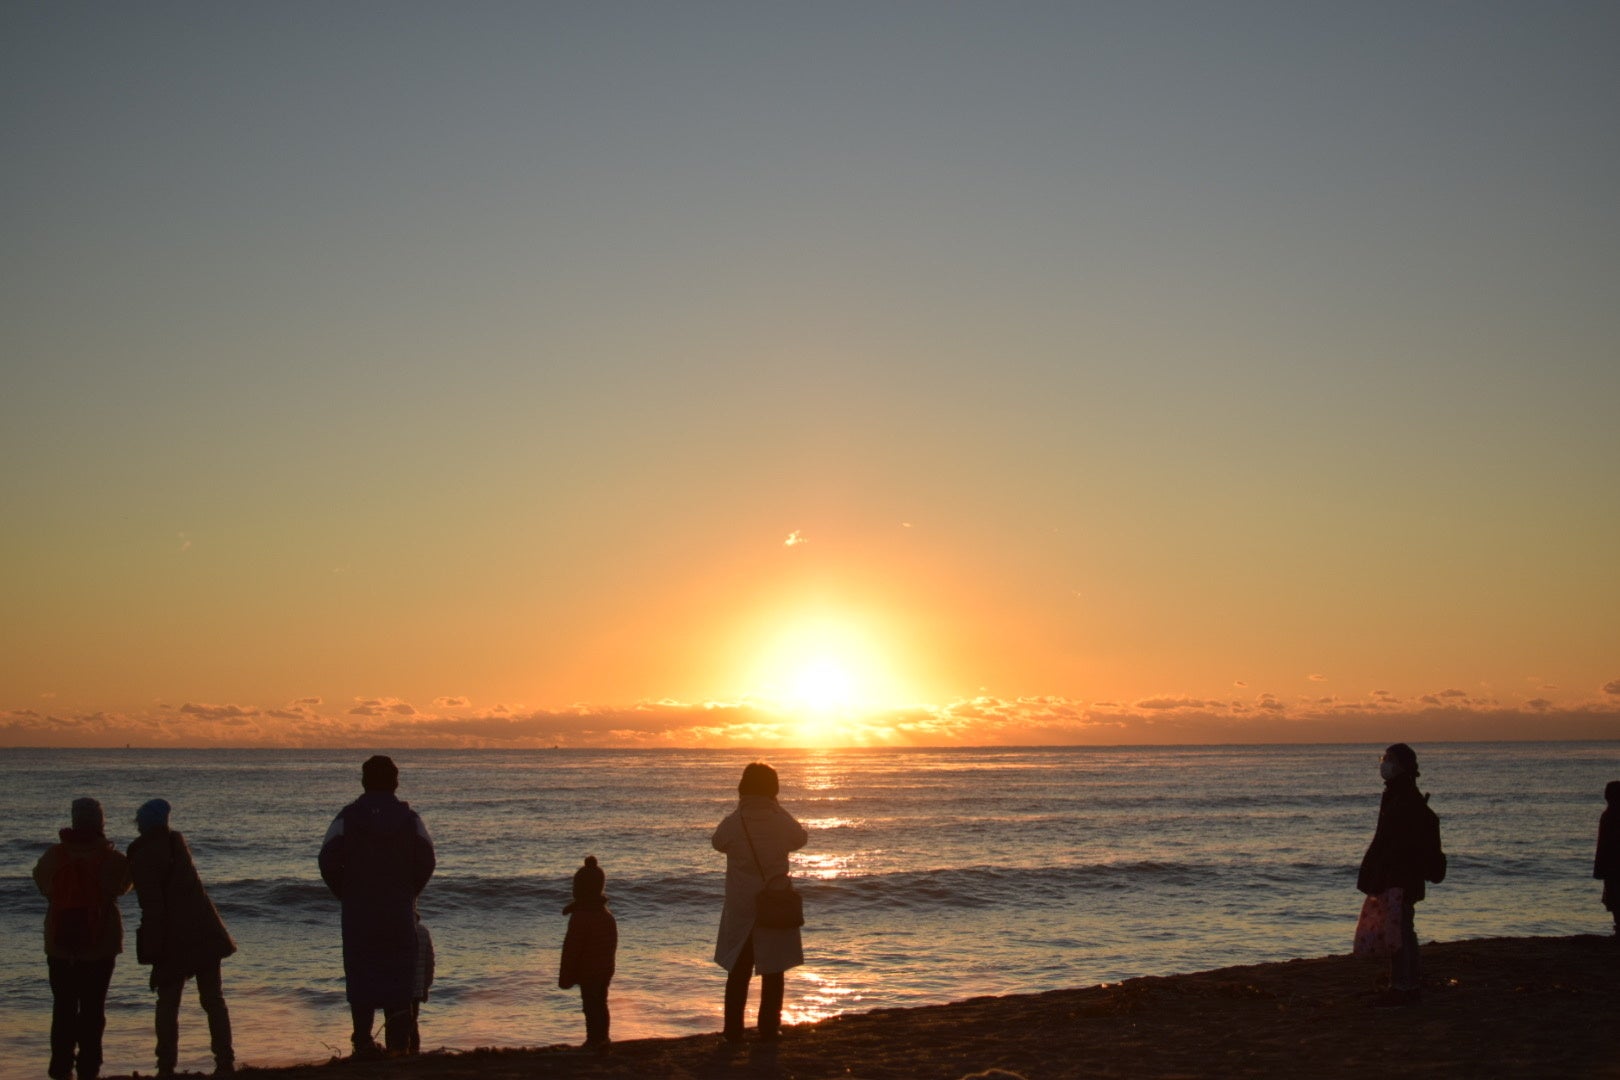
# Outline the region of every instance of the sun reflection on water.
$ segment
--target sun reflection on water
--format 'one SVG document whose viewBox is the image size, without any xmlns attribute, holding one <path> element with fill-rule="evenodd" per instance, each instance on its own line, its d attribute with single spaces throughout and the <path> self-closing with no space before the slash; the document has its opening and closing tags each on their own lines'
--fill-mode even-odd
<svg viewBox="0 0 1620 1080">
<path fill-rule="evenodd" d="M 799 987 L 784 1006 L 784 1021 L 790 1023 L 813 1023 L 858 1008 L 864 997 L 858 989 L 843 984 L 836 978 L 811 969 L 802 969 L 793 976 Z"/>
<path fill-rule="evenodd" d="M 845 854 L 835 854 L 795 853 L 793 860 L 795 877 L 825 881 L 833 880 L 846 875 L 857 866 L 856 856 Z"/>
</svg>

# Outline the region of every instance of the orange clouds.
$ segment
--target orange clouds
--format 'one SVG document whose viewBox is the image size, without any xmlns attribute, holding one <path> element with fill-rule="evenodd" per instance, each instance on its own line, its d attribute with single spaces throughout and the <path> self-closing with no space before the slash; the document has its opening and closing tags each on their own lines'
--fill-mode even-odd
<svg viewBox="0 0 1620 1080">
<path fill-rule="evenodd" d="M 1530 731 L 1539 739 L 1620 739 L 1620 695 L 1605 686 L 1601 695 L 1573 705 L 1559 705 L 1543 697 L 1506 701 L 1449 688 L 1404 699 L 1384 689 L 1354 698 L 1329 696 L 1285 698 L 1267 692 L 1230 700 L 1164 694 L 1128 702 L 1089 702 L 1057 696 L 1002 698 L 993 695 L 836 717 L 817 726 L 816 744 L 869 746 L 1040 745 L 1309 742 L 1462 741 L 1523 738 Z M 801 746 L 807 738 L 802 718 L 778 712 L 760 702 L 646 701 L 623 706 L 578 705 L 552 710 L 500 703 L 470 711 L 466 698 L 444 696 L 428 711 L 395 697 L 358 698 L 350 708 L 325 708 L 318 698 L 300 698 L 278 707 L 188 702 L 137 713 L 12 710 L 0 715 L 0 745 L 301 747 L 378 746 L 455 748 Z"/>
</svg>

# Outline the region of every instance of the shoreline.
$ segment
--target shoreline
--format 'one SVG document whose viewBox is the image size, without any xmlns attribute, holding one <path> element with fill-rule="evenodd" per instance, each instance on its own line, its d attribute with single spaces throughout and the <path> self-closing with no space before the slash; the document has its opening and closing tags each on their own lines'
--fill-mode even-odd
<svg viewBox="0 0 1620 1080">
<path fill-rule="evenodd" d="M 996 1067 L 1033 1079 L 1304 1075 L 1364 1080 L 1366 1076 L 1620 1077 L 1613 1023 L 1620 1010 L 1620 938 L 1581 934 L 1569 937 L 1494 938 L 1423 944 L 1424 1000 L 1416 1006 L 1392 1009 L 1374 1007 L 1387 962 L 1336 956 L 1265 963 L 1170 976 L 1144 976 L 1112 984 L 849 1014 L 786 1029 L 780 1042 L 727 1046 L 714 1034 L 629 1040 L 600 1056 L 566 1046 L 423 1053 L 419 1057 L 377 1061 L 331 1061 L 260 1069 L 245 1060 L 242 1072 L 272 1080 L 419 1078 L 423 1080 L 513 1080 L 530 1077 L 699 1080 L 772 1076 L 784 1080 L 951 1080 Z"/>
</svg>

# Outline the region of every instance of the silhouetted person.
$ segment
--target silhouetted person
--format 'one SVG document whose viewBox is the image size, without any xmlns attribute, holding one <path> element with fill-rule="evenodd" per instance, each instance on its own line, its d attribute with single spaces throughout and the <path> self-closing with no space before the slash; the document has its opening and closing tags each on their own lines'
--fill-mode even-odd
<svg viewBox="0 0 1620 1080">
<path fill-rule="evenodd" d="M 150 986 L 157 994 L 155 1017 L 157 1077 L 173 1076 L 178 1057 L 179 1007 L 186 980 L 195 977 L 198 998 L 207 1018 L 217 1076 L 235 1071 L 230 1018 L 222 987 L 221 961 L 235 952 L 237 948 L 202 883 L 183 835 L 169 828 L 170 803 L 156 798 L 142 805 L 134 818 L 140 834 L 127 848 L 129 863 L 142 918 L 137 933 L 137 961 L 152 966 Z"/>
<path fill-rule="evenodd" d="M 1372 896 L 1396 887 L 1402 889 L 1400 947 L 1391 959 L 1391 986 L 1381 1003 L 1392 1005 L 1416 1004 L 1421 998 L 1421 962 L 1414 921 L 1414 905 L 1426 898 L 1425 880 L 1438 884 L 1445 877 L 1445 858 L 1441 845 L 1438 818 L 1428 806 L 1428 796 L 1418 791 L 1416 781 L 1420 774 L 1415 753 L 1407 744 L 1399 743 L 1387 747 L 1379 766 L 1384 783 L 1375 835 L 1361 863 L 1357 884 L 1359 891 Z"/>
<path fill-rule="evenodd" d="M 384 1011 L 386 1049 L 393 1054 L 409 1052 L 417 956 L 416 899 L 437 865 L 432 843 L 422 819 L 394 794 L 398 784 L 398 769 L 390 758 L 380 755 L 369 758 L 362 767 L 363 794 L 339 813 L 329 829 L 318 858 L 322 877 L 342 905 L 342 937 L 346 992 L 353 1020 L 352 1041 L 356 1055 L 371 1055 L 379 1052 L 371 1033 L 378 1008 Z"/>
<path fill-rule="evenodd" d="M 79 798 L 71 804 L 71 827 L 59 831 L 59 842 L 46 850 L 32 870 L 36 885 L 49 902 L 43 931 L 53 1003 L 48 1074 L 54 1080 L 65 1080 L 76 1072 L 79 1080 L 96 1078 L 103 1060 L 102 1038 L 105 1027 L 105 1002 L 117 955 L 122 951 L 123 929 L 116 899 L 130 888 L 129 862 L 105 836 L 102 807 L 94 798 Z"/>
<path fill-rule="evenodd" d="M 559 989 L 569 989 L 578 984 L 586 1025 L 585 1049 L 605 1051 L 610 1043 L 609 987 L 615 971 L 615 957 L 618 938 L 615 918 L 608 909 L 605 893 L 605 875 L 594 856 L 586 856 L 582 867 L 574 874 L 572 884 L 573 901 L 562 910 L 570 916 L 562 950 L 558 980 Z"/>
<path fill-rule="evenodd" d="M 744 1038 L 744 1016 L 749 984 L 755 970 L 762 976 L 757 1029 L 762 1040 L 778 1038 L 784 994 L 784 971 L 804 963 L 800 929 L 756 926 L 756 897 L 769 881 L 789 873 L 789 853 L 804 847 L 808 838 L 806 831 L 777 801 L 780 780 L 772 766 L 757 762 L 746 766 L 738 786 L 739 807 L 720 822 L 712 837 L 712 846 L 727 855 L 726 894 L 713 960 L 728 971 L 725 994 L 723 1038 L 736 1043 Z"/>
<path fill-rule="evenodd" d="M 1597 846 L 1594 864 L 1594 877 L 1605 881 L 1601 900 L 1613 916 L 1616 936 L 1620 936 L 1620 781 L 1610 781 L 1604 791 L 1607 807 L 1600 818 Z"/>
</svg>

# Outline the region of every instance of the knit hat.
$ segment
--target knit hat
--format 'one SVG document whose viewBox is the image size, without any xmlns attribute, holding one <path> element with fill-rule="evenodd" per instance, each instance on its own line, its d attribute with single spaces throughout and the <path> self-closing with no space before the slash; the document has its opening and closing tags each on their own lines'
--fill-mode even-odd
<svg viewBox="0 0 1620 1080">
<path fill-rule="evenodd" d="M 1605 791 L 1605 798 L 1608 803 L 1615 804 L 1620 804 L 1620 781 L 1611 781 L 1606 784 Z"/>
<path fill-rule="evenodd" d="M 74 829 L 101 833 L 104 828 L 104 814 L 100 803 L 95 798 L 83 797 L 74 800 L 71 805 L 71 822 Z"/>
<path fill-rule="evenodd" d="M 170 805 L 165 799 L 155 798 L 144 803 L 136 812 L 135 822 L 142 833 L 167 826 L 171 809 Z"/>
<path fill-rule="evenodd" d="M 605 875 L 594 856 L 587 855 L 581 868 L 574 874 L 572 888 L 574 901 L 590 900 L 602 896 L 605 888 Z"/>
<path fill-rule="evenodd" d="M 398 786 L 398 768 L 389 756 L 383 755 L 375 755 L 365 761 L 362 767 L 362 786 L 365 791 L 375 791 L 394 792 Z"/>
<path fill-rule="evenodd" d="M 1386 747 L 1385 756 L 1400 763 L 1403 774 L 1416 778 L 1419 774 L 1418 764 L 1415 752 L 1408 744 L 1398 743 Z"/>
</svg>

